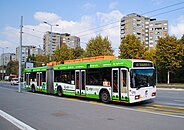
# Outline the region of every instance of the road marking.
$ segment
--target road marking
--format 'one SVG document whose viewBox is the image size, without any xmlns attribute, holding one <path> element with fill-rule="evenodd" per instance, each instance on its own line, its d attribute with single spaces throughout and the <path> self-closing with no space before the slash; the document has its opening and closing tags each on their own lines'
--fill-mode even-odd
<svg viewBox="0 0 184 130">
<path fill-rule="evenodd" d="M 12 116 L 1 110 L 0 111 L 0 116 L 1 116 L 13 124 L 17 127 L 22 130 L 37 130 L 28 125 L 24 123 Z"/>
<path fill-rule="evenodd" d="M 184 101 L 182 100 L 174 100 L 172 101 L 184 103 Z"/>
<path fill-rule="evenodd" d="M 36 93 L 32 93 L 24 91 L 21 93 L 25 93 L 35 95 L 48 97 L 52 98 L 65 100 L 70 101 L 78 102 L 80 103 L 84 103 L 96 105 L 108 107 L 119 109 L 127 110 L 132 111 L 147 113 L 152 114 L 171 117 L 177 118 L 181 118 L 184 119 L 184 116 L 175 115 L 171 115 L 157 112 L 158 111 L 148 111 L 144 110 L 146 111 L 141 110 L 134 108 L 136 109 L 124 107 L 120 106 L 122 107 L 118 106 L 114 106 L 102 103 L 93 103 L 86 101 L 75 99 L 77 100 L 70 100 L 70 98 L 66 98 L 53 96 L 41 94 Z M 157 105 L 159 104 L 154 104 Z"/>
<path fill-rule="evenodd" d="M 108 104 L 102 103 L 93 103 L 88 101 L 80 100 L 76 99 L 76 100 L 71 99 L 73 100 L 70 100 L 70 97 L 68 98 L 59 97 L 46 95 L 42 94 L 32 93 L 24 91 L 26 92 L 24 93 L 32 94 L 40 96 L 51 97 L 51 98 L 60 99 L 68 101 L 83 103 L 102 106 L 113 108 L 126 110 L 140 112 L 152 114 L 163 116 L 173 117 L 176 118 L 180 118 L 184 119 L 184 116 L 174 115 L 172 115 L 161 113 L 158 112 L 153 110 L 154 111 L 144 110 L 144 111 L 142 110 L 130 108 L 117 106 L 113 106 Z M 160 105 L 158 104 L 152 104 L 155 105 Z"/>
<path fill-rule="evenodd" d="M 180 88 L 157 88 L 157 90 L 167 90 L 180 91 L 184 91 L 184 89 Z"/>
<path fill-rule="evenodd" d="M 95 101 L 89 101 L 89 103 L 94 104 L 103 104 L 103 103 Z"/>
</svg>

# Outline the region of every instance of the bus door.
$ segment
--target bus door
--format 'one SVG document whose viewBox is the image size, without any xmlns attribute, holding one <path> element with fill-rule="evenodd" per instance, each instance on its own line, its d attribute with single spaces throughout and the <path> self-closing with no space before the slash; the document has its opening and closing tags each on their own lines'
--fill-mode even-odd
<svg viewBox="0 0 184 130">
<path fill-rule="evenodd" d="M 112 99 L 115 100 L 119 100 L 120 98 L 120 92 L 119 89 L 120 91 L 119 86 L 119 68 L 112 68 Z"/>
<path fill-rule="evenodd" d="M 26 86 L 30 87 L 30 73 L 26 73 Z"/>
<path fill-rule="evenodd" d="M 39 87 L 39 91 L 42 87 L 42 72 L 37 72 L 36 75 L 37 87 L 38 89 Z"/>
<path fill-rule="evenodd" d="M 128 100 L 128 92 L 127 94 L 128 90 L 128 83 L 127 85 L 128 81 L 128 75 L 127 77 L 128 73 L 128 70 L 125 68 L 121 68 L 120 75 L 120 94 L 121 100 Z"/>
<path fill-rule="evenodd" d="M 84 70 L 76 70 L 75 73 L 75 83 L 76 91 L 76 95 L 86 95 L 85 87 L 86 83 L 86 71 Z"/>
</svg>

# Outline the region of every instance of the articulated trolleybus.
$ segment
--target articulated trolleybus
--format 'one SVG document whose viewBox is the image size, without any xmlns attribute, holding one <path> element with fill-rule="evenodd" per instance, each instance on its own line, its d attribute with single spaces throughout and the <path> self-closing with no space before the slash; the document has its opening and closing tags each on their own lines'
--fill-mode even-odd
<svg viewBox="0 0 184 130">
<path fill-rule="evenodd" d="M 127 59 L 117 59 L 113 56 L 97 56 L 99 57 L 84 58 L 82 59 L 68 60 L 63 64 L 55 64 L 57 65 L 50 64 L 46 66 L 33 68 L 29 68 L 25 69 L 24 87 L 25 88 L 34 92 L 38 91 L 47 93 L 56 94 L 59 96 L 68 95 L 99 99 L 103 102 L 107 103 L 110 101 L 120 101 L 129 103 L 133 103 L 147 100 L 155 98 L 156 96 L 155 72 L 153 62 L 145 60 Z"/>
</svg>

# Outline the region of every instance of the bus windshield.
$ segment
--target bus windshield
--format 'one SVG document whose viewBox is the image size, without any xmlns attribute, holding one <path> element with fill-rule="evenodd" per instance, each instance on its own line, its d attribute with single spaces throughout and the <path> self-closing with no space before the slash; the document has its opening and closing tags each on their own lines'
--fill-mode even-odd
<svg viewBox="0 0 184 130">
<path fill-rule="evenodd" d="M 144 87 L 154 86 L 155 84 L 155 73 L 154 69 L 132 69 L 131 72 L 131 88 L 136 88 L 138 89 Z"/>
</svg>

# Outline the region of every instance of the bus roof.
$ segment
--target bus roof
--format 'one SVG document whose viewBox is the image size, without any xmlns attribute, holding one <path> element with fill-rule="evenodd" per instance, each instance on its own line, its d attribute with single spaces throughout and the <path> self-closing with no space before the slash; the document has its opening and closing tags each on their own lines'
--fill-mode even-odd
<svg viewBox="0 0 184 130">
<path fill-rule="evenodd" d="M 94 68 L 100 68 L 109 67 L 118 66 L 122 66 L 130 68 L 132 67 L 132 60 L 128 59 L 114 59 L 112 60 L 100 60 L 88 62 L 81 62 L 66 64 L 62 64 L 56 65 L 54 66 L 54 70 L 62 70 L 75 69 L 79 69 Z"/>
<path fill-rule="evenodd" d="M 46 71 L 47 67 L 46 66 L 42 66 L 42 67 L 28 68 L 25 69 L 24 72 L 35 72 L 42 71 Z"/>
<path fill-rule="evenodd" d="M 112 67 L 116 67 L 120 66 L 130 68 L 132 68 L 134 62 L 140 63 L 141 61 L 141 63 L 148 62 L 152 63 L 151 61 L 145 60 L 129 59 L 113 59 L 111 60 L 101 60 L 86 62 L 78 62 L 62 64 L 55 65 L 53 66 L 54 70 L 66 70 L 79 69 L 96 68 Z M 46 71 L 47 67 L 48 66 L 43 66 L 43 67 L 27 68 L 23 71 L 26 72 L 33 72 Z"/>
</svg>

